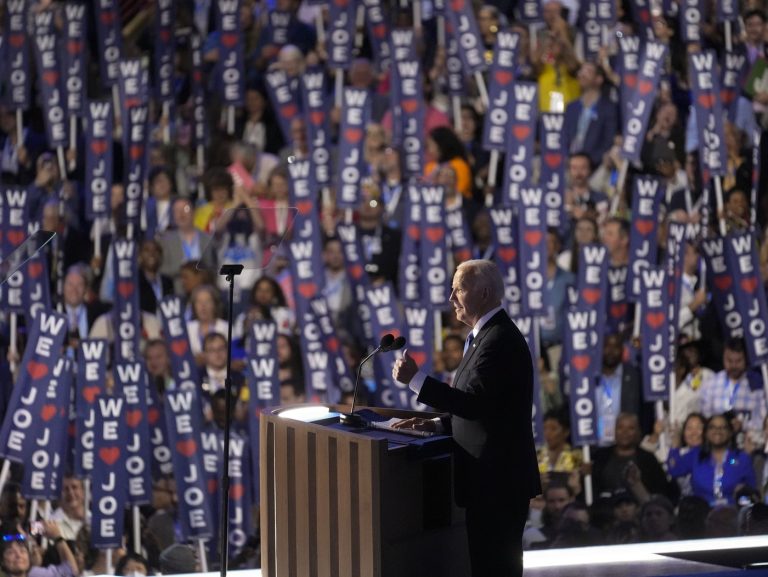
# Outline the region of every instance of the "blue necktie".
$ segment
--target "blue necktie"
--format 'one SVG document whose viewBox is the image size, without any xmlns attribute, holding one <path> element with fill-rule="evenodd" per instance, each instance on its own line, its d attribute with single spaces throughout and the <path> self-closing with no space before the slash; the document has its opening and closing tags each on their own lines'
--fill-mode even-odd
<svg viewBox="0 0 768 577">
<path fill-rule="evenodd" d="M 472 331 L 471 330 L 466 339 L 464 350 L 464 355 L 467 355 L 466 354 L 470 348 L 475 337 L 474 332 Z"/>
</svg>

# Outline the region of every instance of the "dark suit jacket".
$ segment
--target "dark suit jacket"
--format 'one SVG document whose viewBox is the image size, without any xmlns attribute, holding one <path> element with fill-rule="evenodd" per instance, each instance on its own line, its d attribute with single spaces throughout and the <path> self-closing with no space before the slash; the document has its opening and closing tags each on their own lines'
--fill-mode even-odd
<svg viewBox="0 0 768 577">
<path fill-rule="evenodd" d="M 158 301 L 154 291 L 150 283 L 147 279 L 145 274 L 140 269 L 139 274 L 139 300 L 141 310 L 153 314 L 157 312 Z M 174 285 L 173 281 L 170 277 L 161 274 L 160 277 L 162 296 L 164 297 L 174 293 Z"/>
<path fill-rule="evenodd" d="M 622 371 L 621 412 L 631 413 L 638 415 L 642 433 L 650 433 L 654 421 L 653 404 L 644 402 L 643 397 L 641 374 L 638 368 L 628 363 L 623 363 Z"/>
<path fill-rule="evenodd" d="M 614 137 L 618 132 L 618 112 L 617 105 L 609 99 L 606 95 L 602 95 L 595 104 L 593 110 L 593 115 L 586 132 L 583 145 L 581 149 L 589 155 L 594 167 L 599 166 L 605 153 L 613 144 Z M 577 132 L 578 121 L 584 107 L 580 98 L 566 106 L 563 130 L 566 141 L 565 145 L 567 150 L 570 150 L 571 143 Z"/>
<path fill-rule="evenodd" d="M 497 313 L 483 326 L 457 369 L 453 387 L 428 376 L 417 399 L 421 402 L 451 414 L 450 423 L 456 446 L 455 484 L 457 505 L 465 506 L 481 502 L 508 503 L 533 497 L 541 492 L 541 488 L 531 422 L 533 383 L 532 361 L 526 340 L 504 310 Z"/>
</svg>

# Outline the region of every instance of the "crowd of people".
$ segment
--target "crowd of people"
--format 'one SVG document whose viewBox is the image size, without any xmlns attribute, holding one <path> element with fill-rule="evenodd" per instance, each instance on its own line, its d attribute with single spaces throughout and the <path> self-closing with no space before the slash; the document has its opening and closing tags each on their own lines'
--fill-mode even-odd
<svg viewBox="0 0 768 577">
<path fill-rule="evenodd" d="M 768 140 L 754 157 L 752 135 L 765 129 L 768 92 L 743 93 L 725 123 L 726 174 L 722 177 L 723 206 L 715 206 L 713 193 L 707 196 L 684 53 L 705 48 L 725 53 L 723 30 L 711 9 L 702 25 L 702 46 L 684 46 L 679 33 L 679 2 L 665 3 L 668 12 L 653 11 L 648 31 L 635 17 L 629 1 L 617 2 L 617 24 L 610 38 L 650 34 L 670 48 L 643 143 L 640 162 L 633 163 L 621 185 L 622 80 L 615 42 L 604 43 L 597 54 L 588 55 L 576 24 L 580 16 L 578 0 L 544 0 L 541 23 L 522 25 L 514 1 L 497 0 L 474 10 L 487 64 L 492 62 L 497 31 L 511 29 L 520 35 L 515 78 L 538 83 L 540 111 L 563 113 L 567 176 L 562 191 L 567 221 L 547 233 L 547 309 L 541 320 L 539 374 L 544 425 L 538 465 L 544 481 L 543 496 L 534 500 L 525 539 L 526 547 L 537 548 L 755 534 L 768 532 L 768 422 L 764 382 L 748 365 L 744 339 L 727 338 L 706 285 L 698 239 L 717 234 L 720 219 L 728 231 L 752 230 L 759 241 L 761 278 L 768 279 L 768 243 L 764 239 L 766 162 L 762 162 Z M 271 319 L 278 325 L 277 354 L 282 404 L 303 403 L 307 394 L 286 237 L 290 238 L 290 163 L 312 156 L 304 118 L 297 116 L 283 135 L 265 83 L 266 72 L 283 69 L 294 86 L 307 66 L 326 64 L 328 52 L 315 24 L 328 10 L 296 0 L 242 1 L 240 15 L 247 71 L 244 107 L 237 109 L 232 132 L 211 80 L 206 97 L 210 138 L 201 171 L 190 135 L 193 123 L 189 86 L 191 29 L 203 35 L 205 68 L 212 79 L 218 57 L 219 34 L 204 2 L 177 2 L 176 112 L 171 119 L 157 111 L 153 119 L 143 230 L 137 232 L 142 356 L 153 387 L 161 394 L 175 385 L 157 303 L 171 294 L 183 298 L 188 337 L 200 374 L 200 393 L 211 401 L 222 396 L 227 360 L 226 286 L 216 266 L 236 259 L 250 269 L 238 279 L 234 309 L 233 381 L 238 400 L 234 426 L 241 427 L 248 414 L 247 343 L 254 320 Z M 613 269 L 630 265 L 631 183 L 637 175 L 656 175 L 667 187 L 658 218 L 661 239 L 670 221 L 687 223 L 697 232 L 686 241 L 671 408 L 662 416 L 642 396 L 642 366 L 631 354 L 631 325 L 605 336 L 600 375 L 594 386 L 599 438 L 588 463 L 581 449 L 570 446 L 569 387 L 562 356 L 569 286 L 575 284 L 581 246 L 602 242 Z M 25 112 L 22 131 L 14 110 L 0 109 L 1 182 L 28 188 L 28 220 L 56 233 L 51 270 L 52 301 L 69 320 L 68 354 L 75 355 L 79 341 L 90 338 L 115 339 L 110 309 L 115 293 L 109 241 L 125 234 L 122 146 L 117 138 L 110 215 L 95 229 L 85 216 L 81 152 L 69 151 L 67 175 L 45 143 L 39 107 Z M 337 209 L 332 188 L 315 198 L 322 235 L 322 287 L 348 366 L 354 371 L 371 343 L 367 341 L 336 225 L 352 221 L 361 240 L 366 271 L 372 283 L 397 282 L 407 198 L 402 149 L 394 144 L 390 72 L 380 69 L 364 26 L 344 84 L 371 90 L 372 113 L 361 144 L 367 170 L 360 183 L 360 205 L 354 212 Z M 471 234 L 471 258 L 494 259 L 494 226 L 486 201 L 501 196 L 489 183 L 490 153 L 481 146 L 485 110 L 476 78 L 467 78 L 459 108 L 453 110 L 447 82 L 447 47 L 439 41 L 440 15 L 426 8 L 414 24 L 412 11 L 393 1 L 386 11 L 393 25 L 415 28 L 425 101 L 424 170 L 419 180 L 444 186 L 446 210 L 458 208 Z M 157 478 L 142 537 L 146 560 L 128 555 L 116 574 L 174 570 L 162 563 L 189 563 L 184 570 L 194 570 L 194 551 L 174 549 L 175 485 L 172 478 Z M 67 478 L 54 525 L 46 523 L 42 531 L 57 552 L 62 537 L 77 557 L 72 575 L 104 572 L 104 555 L 90 550 L 83 494 L 74 508 L 70 491 L 83 480 Z M 768 58 L 767 8 L 759 0 L 744 0 L 732 37 L 751 68 Z M 12 569 L 15 542 L 34 543 L 24 498 L 12 483 L 3 492 L 0 515 L 8 534 L 20 538 L 2 542 L 2 567 L 7 573 L 27 577 L 24 569 Z M 466 329 L 445 311 L 432 360 L 434 374 L 449 383 L 461 359 Z M 152 56 L 154 6 L 148 6 L 124 26 L 124 54 Z M 11 368 L 24 350 L 27 323 L 20 321 L 18 339 L 10 339 L 10 315 L 2 314 L 3 381 L 12 382 Z M 274 10 L 290 16 L 284 44 L 274 44 L 267 31 Z M 341 112 L 333 103 L 329 70 L 328 114 L 333 143 L 337 136 Z M 243 567 L 258 564 L 256 535 L 238 563 Z M 89 69 L 91 93 L 101 92 L 95 56 Z M 41 0 L 39 9 L 61 10 L 59 1 Z M 70 555 L 60 555 L 51 565 L 75 562 Z M 40 561 L 37 548 L 23 547 L 31 559 Z"/>
</svg>

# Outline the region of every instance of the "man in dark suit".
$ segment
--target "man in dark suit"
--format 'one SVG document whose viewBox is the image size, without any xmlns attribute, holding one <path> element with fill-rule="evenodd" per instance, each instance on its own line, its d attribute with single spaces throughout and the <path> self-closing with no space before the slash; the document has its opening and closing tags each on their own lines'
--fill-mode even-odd
<svg viewBox="0 0 768 577">
<path fill-rule="evenodd" d="M 596 62 L 586 61 L 581 65 L 577 77 L 581 90 L 581 97 L 567 105 L 565 112 L 563 132 L 568 153 L 587 151 L 593 166 L 597 168 L 603 161 L 603 156 L 610 148 L 618 131 L 618 107 L 604 91 L 605 73 Z"/>
<path fill-rule="evenodd" d="M 491 576 L 501 577 L 522 575 L 522 533 L 528 512 L 529 499 L 539 494 L 541 489 L 531 425 L 533 380 L 532 360 L 524 337 L 501 306 L 504 290 L 501 274 L 493 261 L 471 260 L 460 264 L 454 277 L 450 299 L 458 320 L 472 328 L 452 386 L 422 374 L 406 350 L 393 369 L 393 377 L 418 393 L 420 402 L 450 413 L 450 418 L 444 421 L 452 432 L 455 443 L 454 485 L 457 504 L 465 508 L 469 551 L 473 577 Z M 420 419 L 410 419 L 401 423 L 402 427 L 437 430 L 443 422 Z"/>
</svg>

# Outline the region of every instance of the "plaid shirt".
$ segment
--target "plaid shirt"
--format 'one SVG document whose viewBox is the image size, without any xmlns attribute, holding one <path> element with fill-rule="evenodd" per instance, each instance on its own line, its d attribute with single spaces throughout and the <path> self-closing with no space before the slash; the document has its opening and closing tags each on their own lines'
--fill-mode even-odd
<svg viewBox="0 0 768 577">
<path fill-rule="evenodd" d="M 762 431 L 764 419 L 766 415 L 766 404 L 763 390 L 751 390 L 746 374 L 741 377 L 735 384 L 730 381 L 723 370 L 713 375 L 709 372 L 703 380 L 700 391 L 701 411 L 706 417 L 732 410 L 740 417 L 746 430 Z"/>
</svg>

